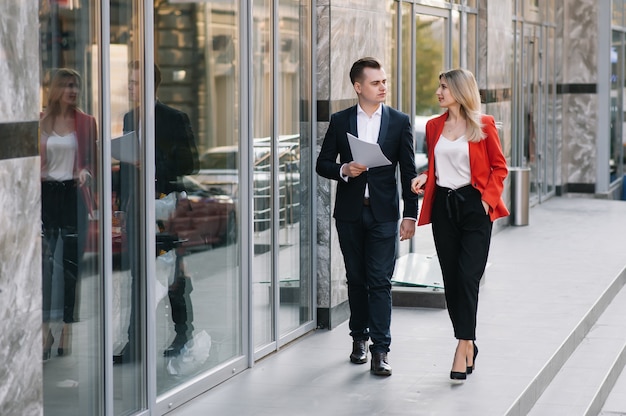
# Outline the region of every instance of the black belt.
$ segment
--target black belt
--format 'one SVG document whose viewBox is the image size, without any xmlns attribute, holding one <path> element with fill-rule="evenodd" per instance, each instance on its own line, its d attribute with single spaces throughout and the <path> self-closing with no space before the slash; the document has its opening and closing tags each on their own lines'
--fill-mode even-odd
<svg viewBox="0 0 626 416">
<path fill-rule="evenodd" d="M 69 189 L 74 188 L 76 185 L 76 181 L 72 179 L 73 180 L 60 181 L 46 180 L 42 181 L 42 185 L 51 188 L 55 188 L 60 189 L 58 188 Z"/>
<path fill-rule="evenodd" d="M 437 186 L 439 191 L 445 192 L 446 196 L 446 210 L 450 219 L 452 219 L 454 210 L 456 222 L 460 221 L 460 204 L 464 203 L 466 199 L 465 197 L 476 191 L 471 185 L 466 185 L 462 187 L 457 189 L 446 188 Z"/>
<path fill-rule="evenodd" d="M 364 197 L 363 200 L 363 205 L 366 206 L 370 206 L 370 198 L 368 198 Z"/>
</svg>

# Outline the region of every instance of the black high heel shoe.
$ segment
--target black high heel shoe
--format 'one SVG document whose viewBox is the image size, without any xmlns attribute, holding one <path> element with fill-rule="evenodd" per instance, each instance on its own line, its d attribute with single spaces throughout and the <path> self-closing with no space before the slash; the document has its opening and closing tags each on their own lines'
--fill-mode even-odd
<svg viewBox="0 0 626 416">
<path fill-rule="evenodd" d="M 43 347 L 43 361 L 46 361 L 50 359 L 51 353 L 51 348 L 54 342 L 54 338 L 52 334 L 51 330 L 49 330 Z"/>
<path fill-rule="evenodd" d="M 451 371 L 450 374 L 450 379 L 453 380 L 466 380 L 467 376 L 467 373 L 465 372 L 461 372 Z"/>
<path fill-rule="evenodd" d="M 466 370 L 467 374 L 472 374 L 474 369 L 475 363 L 476 358 L 478 353 L 478 348 L 474 342 L 473 344 L 473 348 L 474 352 L 473 357 L 473 362 L 472 366 L 467 366 Z"/>
<path fill-rule="evenodd" d="M 70 324 L 64 324 L 62 329 L 61 336 L 57 350 L 58 356 L 71 355 L 71 349 L 72 329 Z"/>
</svg>

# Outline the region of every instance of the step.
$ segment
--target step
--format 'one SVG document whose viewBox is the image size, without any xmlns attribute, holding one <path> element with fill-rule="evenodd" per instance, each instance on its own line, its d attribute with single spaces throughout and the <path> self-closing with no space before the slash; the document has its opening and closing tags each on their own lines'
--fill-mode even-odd
<svg viewBox="0 0 626 416">
<path fill-rule="evenodd" d="M 626 358 L 626 295 L 626 289 L 622 289 L 599 318 L 543 393 L 530 412 L 528 416 L 544 416 L 557 414 L 578 415 L 597 415 L 613 387 L 624 366 Z"/>
<path fill-rule="evenodd" d="M 622 416 L 626 415 L 626 370 L 623 369 L 607 399 L 598 416 Z"/>
<path fill-rule="evenodd" d="M 505 416 L 514 416 L 531 415 L 536 416 L 564 414 L 571 415 L 597 415 L 626 362 L 626 320 L 622 317 L 626 316 L 626 289 L 622 289 L 626 282 L 626 267 L 618 275 L 579 322 L 539 372 L 509 408 Z"/>
</svg>

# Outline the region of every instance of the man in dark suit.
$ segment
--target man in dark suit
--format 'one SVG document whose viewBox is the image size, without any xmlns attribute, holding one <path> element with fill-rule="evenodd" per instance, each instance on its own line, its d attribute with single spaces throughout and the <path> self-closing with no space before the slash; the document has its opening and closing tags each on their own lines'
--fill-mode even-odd
<svg viewBox="0 0 626 416">
<path fill-rule="evenodd" d="M 199 164 L 198 154 L 194 136 L 189 118 L 186 113 L 165 105 L 157 100 L 155 107 L 155 185 L 154 194 L 157 199 L 172 192 L 181 192 L 185 190 L 181 177 L 196 172 Z M 129 344 L 123 353 L 126 357 L 132 358 L 139 350 L 135 338 L 139 328 L 137 309 L 140 304 L 139 293 L 140 260 L 138 249 L 139 225 L 137 221 L 139 217 L 139 191 L 140 165 L 131 163 L 120 163 L 121 208 L 126 211 L 128 220 L 127 227 L 129 258 L 132 278 L 131 299 L 131 313 L 129 329 Z M 191 302 L 189 295 L 191 288 L 191 283 L 177 264 L 174 282 L 167 288 L 176 335 L 172 343 L 164 352 L 165 356 L 177 356 L 193 332 Z M 130 100 L 135 104 L 135 108 L 124 115 L 124 132 L 136 131 L 138 140 L 142 140 L 139 118 L 141 113 L 138 106 L 141 102 L 141 66 L 139 61 L 132 61 L 129 66 L 129 90 Z M 176 237 L 157 233 L 157 254 L 162 250 L 168 251 L 176 246 Z M 161 81 L 161 71 L 155 63 L 154 73 L 155 93 Z"/>
<path fill-rule="evenodd" d="M 414 236 L 418 209 L 417 195 L 411 192 L 410 186 L 412 178 L 416 176 L 412 130 L 408 116 L 383 104 L 386 96 L 387 80 L 385 72 L 377 58 L 361 58 L 352 65 L 350 78 L 358 98 L 358 105 L 333 114 L 318 157 L 316 170 L 319 175 L 337 181 L 337 187 L 334 217 L 346 269 L 349 305 L 351 313 L 349 324 L 353 345 L 350 361 L 358 364 L 367 363 L 367 340 L 373 341 L 369 348 L 372 355 L 371 368 L 373 374 L 387 376 L 393 372 L 387 358 L 391 341 L 390 327 L 391 317 L 391 278 L 394 270 L 399 218 L 399 201 L 396 177 L 396 170 L 399 165 L 402 189 L 403 215 L 399 231 L 401 240 L 409 239 Z M 378 144 L 391 165 L 370 168 L 354 160 L 347 137 L 348 132 L 361 140 Z"/>
</svg>

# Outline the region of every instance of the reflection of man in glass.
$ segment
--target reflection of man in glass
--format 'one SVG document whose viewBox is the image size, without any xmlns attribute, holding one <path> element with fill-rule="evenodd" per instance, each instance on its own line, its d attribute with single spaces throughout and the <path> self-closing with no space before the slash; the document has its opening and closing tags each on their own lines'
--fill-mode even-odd
<svg viewBox="0 0 626 416">
<path fill-rule="evenodd" d="M 181 177 L 197 171 L 198 165 L 198 154 L 189 118 L 185 113 L 165 105 L 157 100 L 155 108 L 155 195 L 157 199 L 164 195 L 185 191 Z M 136 334 L 139 328 L 137 309 L 140 304 L 139 259 L 138 246 L 139 228 L 137 222 L 140 214 L 138 210 L 139 173 L 138 164 L 121 163 L 120 171 L 121 181 L 121 202 L 123 209 L 127 210 L 128 243 L 132 278 L 131 311 L 129 330 L 129 344 L 125 349 L 124 358 L 132 359 L 137 352 Z M 193 332 L 191 303 L 189 296 L 191 289 L 191 282 L 184 274 L 182 268 L 177 265 L 174 280 L 167 290 L 171 306 L 176 335 L 172 343 L 164 352 L 165 356 L 177 355 Z M 141 102 L 141 62 L 135 61 L 129 65 L 129 96 L 135 108 L 124 115 L 124 132 L 135 131 L 139 142 L 143 138 L 139 118 L 141 113 L 138 108 Z M 168 235 L 157 231 L 157 255 L 160 250 L 170 251 L 176 244 L 177 236 Z M 160 70 L 156 64 L 154 69 L 155 93 L 161 81 Z"/>
</svg>

